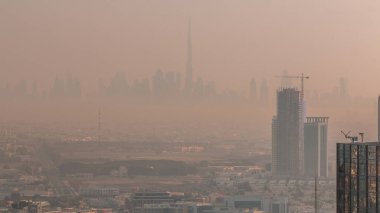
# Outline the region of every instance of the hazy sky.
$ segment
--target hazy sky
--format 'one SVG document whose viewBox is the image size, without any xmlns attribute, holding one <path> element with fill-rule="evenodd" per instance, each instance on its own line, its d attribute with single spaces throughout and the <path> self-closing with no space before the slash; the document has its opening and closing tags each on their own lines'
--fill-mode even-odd
<svg viewBox="0 0 380 213">
<path fill-rule="evenodd" d="M 275 82 L 274 76 L 281 73 L 283 69 L 295 74 L 302 72 L 309 73 L 313 77 L 308 83 L 308 88 L 330 90 L 338 83 L 339 76 L 349 77 L 350 92 L 356 94 L 360 93 L 377 94 L 380 90 L 380 1 L 372 0 L 320 0 L 316 1 L 294 0 L 189 0 L 119 0 L 105 1 L 95 0 L 27 1 L 1 0 L 0 5 L 0 83 L 10 80 L 27 79 L 36 80 L 45 87 L 58 75 L 65 76 L 68 71 L 79 77 L 85 88 L 94 88 L 99 77 L 108 80 L 114 72 L 125 71 L 130 81 L 136 78 L 149 77 L 159 66 L 164 70 L 184 72 L 186 61 L 186 47 L 187 25 L 190 16 L 192 21 L 194 76 L 216 81 L 219 87 L 246 89 L 250 78 L 255 76 L 259 83 L 263 77 Z"/>
</svg>

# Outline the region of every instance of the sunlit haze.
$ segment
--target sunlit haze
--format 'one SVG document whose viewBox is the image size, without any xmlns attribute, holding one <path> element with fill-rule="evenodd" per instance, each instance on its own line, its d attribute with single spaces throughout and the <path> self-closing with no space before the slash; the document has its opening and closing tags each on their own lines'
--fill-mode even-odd
<svg viewBox="0 0 380 213">
<path fill-rule="evenodd" d="M 200 213 L 286 213 L 379 212 L 380 201 L 376 196 L 380 190 L 379 173 L 380 143 L 365 143 L 380 141 L 380 97 L 380 0 L 322 0 L 316 1 L 294 0 L 40 0 L 27 1 L 1 0 L 0 8 L 0 212 L 37 212 Z"/>
<path fill-rule="evenodd" d="M 1 80 L 15 82 L 20 79 L 34 79 L 44 88 L 49 87 L 56 75 L 74 74 L 80 78 L 86 91 L 96 88 L 98 77 L 108 81 L 114 72 L 124 71 L 129 81 L 149 76 L 158 68 L 173 71 L 185 71 L 187 26 L 190 18 L 192 26 L 194 77 L 200 77 L 217 82 L 218 88 L 228 88 L 246 91 L 247 79 L 254 77 L 258 79 L 265 78 L 270 82 L 276 82 L 273 76 L 279 74 L 284 70 L 297 74 L 303 72 L 309 74 L 313 80 L 308 83 L 308 90 L 331 91 L 340 77 L 346 77 L 350 84 L 350 91 L 354 95 L 375 96 L 379 90 L 380 66 L 377 59 L 380 54 L 380 3 L 376 1 L 303 1 L 299 0 L 283 1 L 251 0 L 231 1 L 227 0 L 203 1 L 172 1 L 168 0 L 152 1 L 107 1 L 93 0 L 85 1 L 1 1 L 0 13 L 1 31 Z"/>
</svg>

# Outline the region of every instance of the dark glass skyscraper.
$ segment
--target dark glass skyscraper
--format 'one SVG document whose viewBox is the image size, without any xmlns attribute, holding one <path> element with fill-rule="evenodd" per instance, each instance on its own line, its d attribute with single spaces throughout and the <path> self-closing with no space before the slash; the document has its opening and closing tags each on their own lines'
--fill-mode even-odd
<svg viewBox="0 0 380 213">
<path fill-rule="evenodd" d="M 338 143 L 337 146 L 337 213 L 374 213 L 380 211 L 380 143 L 374 142 L 369 142 L 365 143 Z"/>
</svg>

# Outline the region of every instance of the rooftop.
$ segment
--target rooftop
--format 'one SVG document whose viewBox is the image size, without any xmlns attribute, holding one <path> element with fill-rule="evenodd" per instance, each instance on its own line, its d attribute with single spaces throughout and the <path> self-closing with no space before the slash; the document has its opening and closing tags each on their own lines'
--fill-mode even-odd
<svg viewBox="0 0 380 213">
<path fill-rule="evenodd" d="M 346 141 L 348 142 L 340 142 L 336 144 L 346 144 L 361 145 L 373 145 L 380 146 L 380 142 L 350 142 Z"/>
</svg>

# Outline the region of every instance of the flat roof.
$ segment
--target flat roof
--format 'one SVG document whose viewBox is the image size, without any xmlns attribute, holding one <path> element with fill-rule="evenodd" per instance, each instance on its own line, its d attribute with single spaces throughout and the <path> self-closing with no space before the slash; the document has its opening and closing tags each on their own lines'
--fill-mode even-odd
<svg viewBox="0 0 380 213">
<path fill-rule="evenodd" d="M 360 145 L 373 145 L 380 146 L 380 142 L 340 142 L 336 144 L 345 144 Z"/>
</svg>

